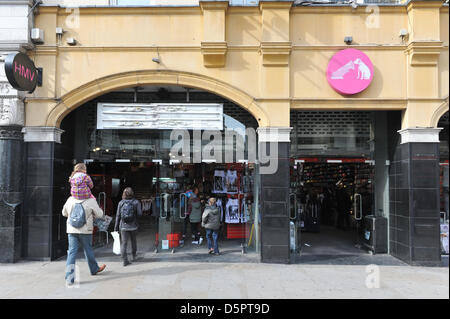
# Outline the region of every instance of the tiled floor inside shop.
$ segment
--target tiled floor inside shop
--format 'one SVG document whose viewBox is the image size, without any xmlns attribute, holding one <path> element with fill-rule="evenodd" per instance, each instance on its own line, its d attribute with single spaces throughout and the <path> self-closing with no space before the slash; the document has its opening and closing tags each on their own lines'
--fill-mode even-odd
<svg viewBox="0 0 450 319">
<path fill-rule="evenodd" d="M 208 254 L 207 243 L 205 236 L 202 245 L 192 244 L 192 240 L 190 230 L 188 226 L 187 238 L 183 247 L 176 247 L 172 253 L 172 249 L 165 251 L 155 252 L 155 243 L 157 227 L 157 222 L 155 218 L 149 217 L 144 217 L 139 219 L 139 228 L 137 238 L 138 262 L 154 262 L 158 261 L 189 262 L 193 261 L 206 262 L 249 263 L 254 263 L 259 262 L 258 256 L 254 251 L 253 247 L 247 248 L 242 254 L 242 244 L 246 241 L 241 239 L 226 239 L 222 234 L 219 238 L 219 247 L 220 255 L 216 256 Z M 96 257 L 105 262 L 120 259 L 120 256 L 112 254 L 113 239 L 109 236 L 109 244 L 96 248 Z M 130 243 L 127 250 L 131 259 L 131 244 Z M 105 236 L 103 232 L 100 236 Z M 82 258 L 81 251 L 80 258 Z"/>
</svg>

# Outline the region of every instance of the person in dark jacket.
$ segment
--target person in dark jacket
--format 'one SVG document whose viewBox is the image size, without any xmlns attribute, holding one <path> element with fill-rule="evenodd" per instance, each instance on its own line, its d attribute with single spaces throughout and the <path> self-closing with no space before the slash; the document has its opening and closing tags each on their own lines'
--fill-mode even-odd
<svg viewBox="0 0 450 319">
<path fill-rule="evenodd" d="M 348 230 L 349 228 L 349 220 L 348 220 L 351 207 L 352 203 L 351 199 L 344 186 L 343 182 L 339 182 L 338 184 L 338 188 L 336 191 L 336 198 L 338 214 L 338 218 L 337 227 L 344 230 Z"/>
<path fill-rule="evenodd" d="M 193 191 L 193 196 L 189 199 L 188 210 L 189 219 L 191 226 L 191 231 L 194 236 L 193 244 L 201 244 L 203 240 L 201 236 L 200 229 L 199 227 L 201 222 L 202 216 L 202 206 L 200 198 L 198 197 L 199 191 L 196 186 Z"/>
<path fill-rule="evenodd" d="M 134 198 L 134 193 L 131 187 L 127 187 L 124 191 L 122 196 L 122 200 L 119 202 L 117 210 L 115 227 L 115 231 L 120 230 L 121 236 L 121 254 L 123 261 L 124 266 L 131 264 L 128 259 L 127 252 L 127 245 L 129 240 L 131 239 L 133 261 L 136 261 L 137 257 L 137 246 L 136 235 L 138 227 L 137 218 L 138 216 L 142 216 L 142 212 L 140 202 Z"/>
<path fill-rule="evenodd" d="M 218 237 L 220 226 L 220 218 L 221 218 L 219 209 L 216 204 L 216 198 L 210 198 L 202 216 L 202 225 L 206 230 L 206 234 L 208 246 L 209 254 L 219 255 L 218 241 Z"/>
</svg>

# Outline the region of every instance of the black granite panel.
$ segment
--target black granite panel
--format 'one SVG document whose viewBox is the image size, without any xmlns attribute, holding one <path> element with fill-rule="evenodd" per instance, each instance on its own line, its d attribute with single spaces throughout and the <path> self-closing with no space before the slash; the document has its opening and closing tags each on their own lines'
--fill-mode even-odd
<svg viewBox="0 0 450 319">
<path fill-rule="evenodd" d="M 410 215 L 410 198 L 409 193 L 410 195 L 410 190 L 408 189 L 397 189 L 396 192 L 395 213 L 395 214 L 400 216 L 409 217 Z"/>
<path fill-rule="evenodd" d="M 21 227 L 0 227 L 0 263 L 9 263 L 16 262 L 20 258 L 21 250 Z"/>
<path fill-rule="evenodd" d="M 411 180 L 412 178 L 411 185 L 412 188 L 432 188 L 436 189 L 439 184 L 439 166 L 438 161 L 432 160 L 413 160 L 411 163 Z"/>
<path fill-rule="evenodd" d="M 440 228 L 439 219 L 413 219 L 413 229 L 412 233 L 413 237 L 413 241 L 412 243 L 414 247 L 431 247 L 436 249 L 440 247 Z"/>
<path fill-rule="evenodd" d="M 27 220 L 28 229 L 27 236 L 28 245 L 33 244 L 44 244 L 48 245 L 50 238 L 50 216 L 28 216 L 23 218 Z"/>
<path fill-rule="evenodd" d="M 48 243 L 46 244 L 39 244 L 29 243 L 26 247 L 23 253 L 24 257 L 28 259 L 40 259 L 38 260 L 45 259 L 49 259 L 50 257 L 49 252 L 50 254 L 50 248 Z"/>
<path fill-rule="evenodd" d="M 261 250 L 261 260 L 262 262 L 271 263 L 281 263 L 285 264 L 289 263 L 290 257 L 290 255 L 289 246 L 285 245 L 278 246 L 276 245 L 263 245 Z"/>
<path fill-rule="evenodd" d="M 397 241 L 396 249 L 396 253 L 395 257 L 396 257 L 408 263 L 411 263 L 411 246 L 407 245 L 404 245 L 398 242 Z"/>
<path fill-rule="evenodd" d="M 410 169 L 410 162 L 405 160 L 403 160 L 396 163 L 397 167 L 396 181 L 395 186 L 396 184 L 396 188 L 401 188 L 405 189 L 410 187 L 410 182 L 409 178 L 410 174 L 409 175 Z"/>
<path fill-rule="evenodd" d="M 411 215 L 413 217 L 424 217 L 435 218 L 439 217 L 439 206 L 440 208 L 439 199 L 439 189 L 412 189 L 411 194 L 413 199 L 411 204 L 412 208 Z"/>
<path fill-rule="evenodd" d="M 432 265 L 439 262 L 441 257 L 440 250 L 440 248 L 431 248 L 413 247 L 412 252 L 412 261 L 416 264 L 422 263 L 423 265 L 430 264 Z"/>
<path fill-rule="evenodd" d="M 285 217 L 289 217 L 289 211 L 288 206 L 289 202 L 285 201 L 286 202 L 280 202 L 264 201 L 263 204 L 264 217 L 270 216 Z"/>
<path fill-rule="evenodd" d="M 273 187 L 282 187 L 289 188 L 289 180 L 290 176 L 289 165 L 289 161 L 287 160 L 278 160 L 278 168 L 276 172 L 272 174 L 261 174 L 261 186 L 262 188 Z"/>
<path fill-rule="evenodd" d="M 28 142 L 26 143 L 27 151 L 27 157 L 30 158 L 39 158 L 43 159 L 45 158 L 49 159 L 53 159 L 53 147 L 54 143 L 52 142 Z"/>
<path fill-rule="evenodd" d="M 46 158 L 41 159 L 39 158 L 32 158 L 34 159 L 29 158 L 27 165 L 27 187 L 34 186 L 53 186 L 53 160 Z"/>
<path fill-rule="evenodd" d="M 286 188 L 264 187 L 266 188 L 262 188 L 262 195 L 265 201 L 270 201 L 281 202 L 286 201 L 288 200 L 289 190 L 290 189 Z"/>
<path fill-rule="evenodd" d="M 409 143 L 410 147 L 410 155 L 412 160 L 434 160 L 438 161 L 439 159 L 439 144 L 437 143 Z"/>
<path fill-rule="evenodd" d="M 53 187 L 43 186 L 35 186 L 31 187 L 26 187 L 25 197 L 24 216 L 48 216 L 52 215 L 52 203 Z"/>
</svg>

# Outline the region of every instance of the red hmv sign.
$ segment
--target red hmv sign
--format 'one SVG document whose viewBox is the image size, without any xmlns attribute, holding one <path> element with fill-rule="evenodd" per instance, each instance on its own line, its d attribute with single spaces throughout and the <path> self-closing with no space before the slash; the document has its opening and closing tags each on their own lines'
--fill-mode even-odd
<svg viewBox="0 0 450 319">
<path fill-rule="evenodd" d="M 33 61 L 25 54 L 21 53 L 14 53 L 8 55 L 5 60 L 5 73 L 9 82 L 14 88 L 18 90 L 23 91 L 33 92 L 37 84 L 38 72 L 35 66 Z"/>
</svg>

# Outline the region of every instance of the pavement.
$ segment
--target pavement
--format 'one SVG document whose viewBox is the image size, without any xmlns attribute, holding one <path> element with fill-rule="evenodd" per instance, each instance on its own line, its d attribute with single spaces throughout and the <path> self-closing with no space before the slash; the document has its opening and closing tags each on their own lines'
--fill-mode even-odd
<svg viewBox="0 0 450 319">
<path fill-rule="evenodd" d="M 87 264 L 82 256 L 77 261 L 79 273 L 76 284 L 71 288 L 66 288 L 64 279 L 65 257 L 53 262 L 33 261 L 23 261 L 13 264 L 0 264 L 0 298 L 5 299 L 25 298 L 54 299 L 102 298 L 113 299 L 117 298 L 184 299 L 266 299 L 281 298 L 286 299 L 325 298 L 351 299 L 394 298 L 449 298 L 449 270 L 444 267 L 415 267 L 409 266 L 388 255 L 362 256 L 342 256 L 338 258 L 317 260 L 288 265 L 259 263 L 257 254 L 252 252 L 243 255 L 239 249 L 223 248 L 221 256 L 207 255 L 205 246 L 195 247 L 189 246 L 185 251 L 156 253 L 150 250 L 138 251 L 139 260 L 126 267 L 122 266 L 120 257 L 112 255 L 111 241 L 109 245 L 96 249 L 97 262 L 107 264 L 106 271 L 95 276 L 90 275 Z"/>
</svg>

